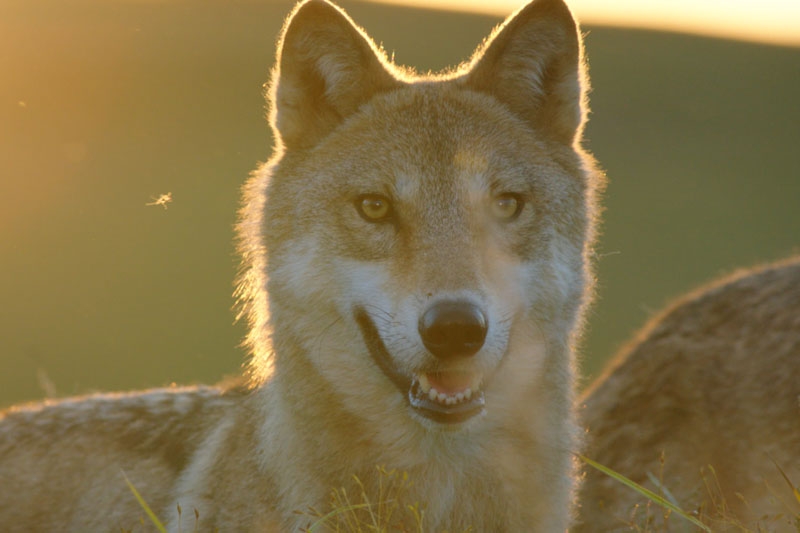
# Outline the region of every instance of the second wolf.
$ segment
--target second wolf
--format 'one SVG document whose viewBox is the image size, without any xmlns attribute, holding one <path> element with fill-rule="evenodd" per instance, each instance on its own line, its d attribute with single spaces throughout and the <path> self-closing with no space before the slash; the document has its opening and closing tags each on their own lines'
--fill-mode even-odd
<svg viewBox="0 0 800 533">
<path fill-rule="evenodd" d="M 652 320 L 612 363 L 607 372 L 590 387 L 583 398 L 585 422 L 588 427 L 588 455 L 596 461 L 662 494 L 718 531 L 760 531 L 796 533 L 800 524 L 800 496 L 793 487 L 800 485 L 800 256 L 765 267 L 739 272 L 681 298 Z M 574 530 L 582 532 L 647 531 L 685 531 L 680 517 L 655 511 L 639 493 L 590 468 L 581 492 L 581 522 Z"/>
<path fill-rule="evenodd" d="M 575 483 L 573 455 L 579 440 L 572 409 L 575 368 L 573 346 L 591 290 L 590 257 L 597 190 L 603 180 L 579 144 L 586 113 L 581 33 L 561 0 L 535 0 L 504 23 L 462 68 L 442 75 L 419 76 L 395 66 L 341 10 L 324 0 L 312 0 L 297 7 L 284 28 L 270 94 L 271 119 L 277 143 L 274 157 L 248 182 L 239 233 L 244 267 L 239 294 L 251 327 L 250 388 L 240 394 L 197 388 L 99 396 L 11 409 L 0 423 L 0 476 L 3 480 L 0 522 L 13 530 L 114 530 L 133 528 L 143 513 L 124 482 L 122 471 L 173 531 L 180 529 L 179 505 L 189 529 L 196 509 L 199 530 L 244 531 L 295 531 L 311 524 L 307 509 L 326 510 L 332 488 L 345 486 L 353 495 L 355 475 L 372 502 L 381 495 L 379 465 L 407 474 L 412 483 L 405 500 L 421 504 L 425 530 L 564 532 L 568 525 Z"/>
</svg>

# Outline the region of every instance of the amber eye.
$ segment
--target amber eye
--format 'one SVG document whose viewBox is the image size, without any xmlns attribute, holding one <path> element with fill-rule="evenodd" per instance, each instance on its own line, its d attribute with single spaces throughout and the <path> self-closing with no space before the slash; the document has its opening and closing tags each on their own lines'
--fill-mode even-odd
<svg viewBox="0 0 800 533">
<path fill-rule="evenodd" d="M 493 197 L 491 201 L 490 209 L 493 217 L 501 221 L 507 222 L 516 219 L 519 215 L 524 205 L 524 201 L 519 195 L 511 193 L 507 193 Z"/>
<path fill-rule="evenodd" d="M 370 222 L 379 222 L 388 220 L 392 213 L 392 207 L 389 199 L 383 196 L 374 194 L 369 194 L 360 196 L 356 199 L 355 204 L 357 210 L 361 217 Z"/>
</svg>

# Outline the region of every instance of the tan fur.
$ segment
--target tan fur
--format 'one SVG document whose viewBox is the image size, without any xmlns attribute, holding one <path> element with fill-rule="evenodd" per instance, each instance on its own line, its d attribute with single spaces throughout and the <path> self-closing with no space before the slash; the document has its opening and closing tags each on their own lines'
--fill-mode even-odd
<svg viewBox="0 0 800 533">
<path fill-rule="evenodd" d="M 796 487 L 800 484 L 800 258 L 759 269 L 740 272 L 684 297 L 650 322 L 582 398 L 584 422 L 589 427 L 587 456 L 659 493 L 658 487 L 647 478 L 650 472 L 674 497 L 682 508 L 706 519 L 714 531 L 742 531 L 736 520 L 753 531 L 767 531 L 796 532 L 800 506 L 778 468 L 783 470 Z M 576 531 L 632 531 L 630 524 L 642 525 L 648 514 L 644 498 L 614 480 L 588 468 L 580 499 L 582 524 Z M 685 523 L 674 514 L 664 529 L 662 511 L 651 508 L 652 531 L 685 531 Z"/>
<path fill-rule="evenodd" d="M 327 512 L 331 490 L 340 486 L 357 495 L 356 476 L 373 503 L 381 491 L 377 465 L 407 473 L 412 484 L 405 499 L 424 508 L 424 530 L 564 532 L 569 523 L 575 487 L 573 453 L 580 445 L 573 412 L 575 368 L 573 346 L 591 290 L 589 263 L 597 190 L 603 181 L 579 143 L 587 109 L 580 33 L 562 0 L 536 0 L 511 17 L 480 47 L 469 64 L 442 75 L 419 76 L 388 63 L 381 50 L 336 7 L 322 0 L 299 4 L 284 27 L 269 96 L 276 147 L 274 157 L 248 181 L 239 230 L 243 269 L 238 294 L 250 326 L 250 389 L 244 392 L 200 388 L 78 399 L 8 411 L 0 424 L 0 478 L 14 493 L 0 500 L 0 522 L 12 530 L 51 529 L 97 530 L 135 527 L 142 514 L 122 477 L 123 470 L 171 531 L 297 531 L 314 521 L 307 511 Z M 473 355 L 434 356 L 421 331 L 429 310 L 450 301 L 482 313 L 485 337 Z M 451 400 L 472 409 L 463 417 L 439 400 L 419 392 L 428 378 L 453 387 Z M 391 206 L 390 217 L 376 221 L 358 213 L 364 194 Z M 521 208 L 504 218 L 509 197 Z"/>
</svg>

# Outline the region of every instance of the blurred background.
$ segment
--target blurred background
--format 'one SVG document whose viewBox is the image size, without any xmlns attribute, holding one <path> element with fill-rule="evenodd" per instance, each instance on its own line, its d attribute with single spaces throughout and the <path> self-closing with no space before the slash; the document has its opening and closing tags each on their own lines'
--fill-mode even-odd
<svg viewBox="0 0 800 533">
<path fill-rule="evenodd" d="M 272 151 L 261 91 L 273 62 L 275 38 L 292 2 L 275 0 L 0 0 L 0 404 L 94 391 L 214 381 L 238 372 L 246 354 L 238 347 L 245 325 L 236 322 L 231 293 L 238 263 L 232 240 L 240 187 L 250 171 Z M 592 115 L 586 142 L 609 174 L 603 234 L 598 249 L 599 302 L 593 307 L 583 349 L 587 381 L 643 322 L 672 298 L 728 271 L 800 252 L 800 19 L 791 5 L 777 16 L 789 30 L 785 39 L 779 27 L 767 27 L 761 36 L 720 30 L 727 2 L 718 22 L 687 17 L 689 27 L 658 26 L 659 15 L 648 24 L 587 13 L 584 28 L 593 84 Z M 341 0 L 341 4 L 400 63 L 435 70 L 462 61 L 515 4 L 492 3 L 491 13 L 466 13 Z M 720 10 L 720 2 L 696 0 L 692 3 Z M 690 34 L 704 29 L 725 39 Z M 619 21 L 622 29 L 592 23 Z M 745 26 L 761 27 L 756 13 Z"/>
</svg>

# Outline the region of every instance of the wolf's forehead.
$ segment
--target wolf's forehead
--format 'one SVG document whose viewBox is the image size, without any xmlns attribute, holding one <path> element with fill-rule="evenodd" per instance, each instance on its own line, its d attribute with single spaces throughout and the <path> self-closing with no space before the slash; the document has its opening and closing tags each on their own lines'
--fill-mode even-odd
<svg viewBox="0 0 800 533">
<path fill-rule="evenodd" d="M 432 85 L 420 87 L 414 86 L 376 97 L 329 137 L 315 153 L 325 155 L 315 159 L 313 164 L 325 174 L 341 178 L 334 186 L 357 192 L 373 192 L 387 194 L 399 200 L 423 200 L 427 203 L 452 200 L 463 195 L 483 195 L 495 187 L 518 189 L 520 184 L 509 185 L 509 180 L 516 181 L 525 173 L 519 172 L 538 151 L 532 133 L 491 97 L 447 86 Z"/>
<path fill-rule="evenodd" d="M 406 161 L 393 170 L 392 174 L 394 191 L 399 198 L 412 198 L 424 193 L 427 197 L 436 189 L 444 189 L 449 193 L 453 193 L 455 189 L 470 193 L 482 193 L 488 189 L 490 179 L 490 157 L 487 151 L 474 148 L 458 147 L 451 152 L 439 154 L 441 158 L 437 166 L 417 165 L 412 161 Z M 432 181 L 435 186 L 432 190 Z"/>
<path fill-rule="evenodd" d="M 452 163 L 454 168 L 459 171 L 469 174 L 482 174 L 488 171 L 489 167 L 489 159 L 485 151 L 479 149 L 462 147 L 456 150 Z"/>
<path fill-rule="evenodd" d="M 485 179 L 508 159 L 524 159 L 531 151 L 532 133 L 503 106 L 488 96 L 460 89 L 446 82 L 419 87 L 409 87 L 375 99 L 364 117 L 374 136 L 372 140 L 379 151 L 382 146 L 389 146 L 392 162 L 408 167 L 400 174 L 426 176 L 448 174 L 460 182 L 466 179 Z"/>
</svg>

